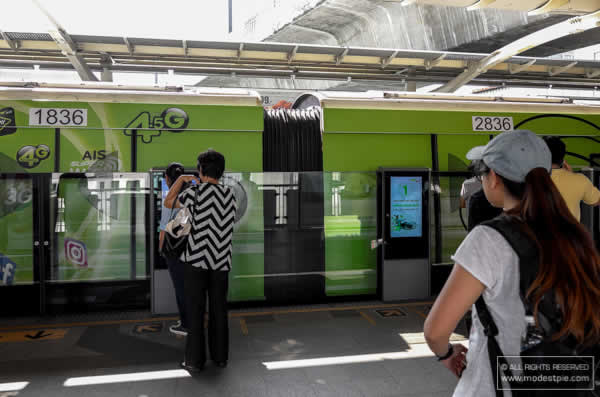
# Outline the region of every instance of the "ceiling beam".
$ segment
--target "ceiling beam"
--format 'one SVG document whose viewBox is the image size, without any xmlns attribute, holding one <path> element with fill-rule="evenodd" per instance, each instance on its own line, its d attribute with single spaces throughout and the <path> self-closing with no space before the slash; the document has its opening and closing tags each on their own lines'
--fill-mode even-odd
<svg viewBox="0 0 600 397">
<path fill-rule="evenodd" d="M 0 29 L 0 34 L 1 36 L 7 43 L 10 48 L 15 51 L 18 51 L 19 46 L 19 42 L 15 40 L 10 39 L 10 38 L 7 33 L 1 30 Z"/>
<path fill-rule="evenodd" d="M 240 43 L 239 46 L 237 53 L 237 61 L 239 62 L 241 60 L 243 51 L 244 49 L 244 43 Z"/>
<path fill-rule="evenodd" d="M 472 11 L 481 9 L 486 8 L 493 3 L 497 1 L 495 0 L 478 0 L 473 4 L 467 7 L 467 11 Z"/>
<path fill-rule="evenodd" d="M 347 46 L 342 52 L 342 53 L 336 56 L 335 61 L 336 66 L 338 66 L 341 64 L 348 53 L 349 52 L 349 48 Z"/>
<path fill-rule="evenodd" d="M 382 69 L 383 69 L 389 65 L 396 57 L 399 52 L 399 50 L 397 50 L 388 57 L 386 58 L 382 58 Z"/>
<path fill-rule="evenodd" d="M 549 73 L 550 76 L 555 76 L 565 72 L 578 64 L 578 62 L 572 62 L 567 65 L 560 67 L 558 67 L 550 68 Z"/>
<path fill-rule="evenodd" d="M 126 38 L 124 35 L 123 40 L 127 48 L 129 55 L 133 55 L 134 51 L 134 47 L 130 42 L 127 37 Z"/>
<path fill-rule="evenodd" d="M 427 59 L 426 61 L 425 59 L 424 65 L 426 70 L 430 70 L 438 65 L 446 58 L 447 54 L 442 54 L 442 55 L 435 59 L 431 60 Z"/>
<path fill-rule="evenodd" d="M 90 69 L 83 58 L 78 53 L 75 44 L 67 33 L 61 30 L 52 30 L 54 31 L 49 31 L 49 33 L 62 51 L 63 54 L 73 66 L 83 81 L 98 81 L 98 79 Z"/>
<path fill-rule="evenodd" d="M 185 57 L 187 58 L 188 56 L 188 49 L 187 40 L 182 40 L 182 45 L 184 56 Z"/>
<path fill-rule="evenodd" d="M 600 26 L 600 10 L 593 13 L 579 17 L 575 17 L 540 30 L 515 41 L 503 47 L 481 60 L 472 65 L 468 66 L 466 70 L 450 82 L 434 91 L 438 92 L 451 93 L 455 91 L 494 66 L 514 56 L 545 43 L 552 41 L 559 38 L 584 31 Z"/>
<path fill-rule="evenodd" d="M 591 79 L 600 76 L 600 69 L 589 69 L 587 70 L 586 71 L 586 77 L 590 78 Z"/>
<path fill-rule="evenodd" d="M 345 81 L 350 77 L 354 81 L 377 81 L 400 82 L 405 77 L 379 68 L 377 70 L 348 72 L 327 67 L 323 70 L 294 70 L 279 68 L 270 69 L 241 65 L 224 65 L 220 64 L 212 65 L 190 65 L 182 66 L 115 63 L 109 69 L 114 72 L 167 73 L 170 68 L 177 74 L 188 75 L 215 75 L 230 76 L 234 73 L 239 76 L 277 78 L 289 78 L 293 73 L 297 79 Z M 490 73 L 475 79 L 471 84 L 489 86 L 503 85 L 521 87 L 547 87 L 552 84 L 554 88 L 593 89 L 599 85 L 600 81 L 591 77 L 576 77 L 569 75 L 556 79 L 547 74 L 528 75 L 524 76 L 516 75 L 508 79 L 505 73 Z M 34 65 L 39 64 L 41 70 L 73 70 L 73 65 L 68 62 L 42 62 L 38 60 L 22 61 L 18 60 L 14 61 L 0 59 L 0 68 L 13 68 L 31 69 Z M 427 83 L 446 83 L 457 75 L 451 71 L 437 72 L 433 75 L 417 70 L 415 75 L 411 76 L 411 80 Z M 88 62 L 90 67 L 93 71 L 102 72 L 103 66 L 98 62 Z"/>
<path fill-rule="evenodd" d="M 509 64 L 509 70 L 510 74 L 517 74 L 528 69 L 531 66 L 535 64 L 537 60 L 535 59 L 534 59 L 524 64 L 518 64 L 520 65 L 514 64 Z"/>
<path fill-rule="evenodd" d="M 98 79 L 93 73 L 84 60 L 78 53 L 77 45 L 66 31 L 50 13 L 40 4 L 38 0 L 33 0 L 33 2 L 38 8 L 48 19 L 54 26 L 56 30 L 50 30 L 49 33 L 65 56 L 73 66 L 83 81 L 98 81 Z"/>
<path fill-rule="evenodd" d="M 547 2 L 542 5 L 541 6 L 529 11 L 528 14 L 530 16 L 545 14 L 555 10 L 569 3 L 571 1 L 569 0 L 548 0 Z"/>
<path fill-rule="evenodd" d="M 291 51 L 288 54 L 287 58 L 288 64 L 291 64 L 293 62 L 299 48 L 299 45 L 295 45 Z"/>
</svg>

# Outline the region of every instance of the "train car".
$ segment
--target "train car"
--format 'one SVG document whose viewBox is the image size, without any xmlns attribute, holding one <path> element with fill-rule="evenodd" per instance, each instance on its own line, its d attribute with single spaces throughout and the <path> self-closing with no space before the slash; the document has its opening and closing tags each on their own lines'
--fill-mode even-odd
<svg viewBox="0 0 600 397">
<path fill-rule="evenodd" d="M 197 154 L 212 147 L 227 156 L 227 171 L 243 175 L 262 172 L 262 146 L 263 112 L 259 96 L 252 91 L 140 87 L 124 87 L 103 84 L 53 85 L 16 83 L 0 86 L 0 196 L 2 204 L 0 223 L 0 281 L 5 285 L 0 292 L 20 304 L 6 310 L 44 310 L 54 307 L 94 307 L 147 306 L 149 293 L 150 257 L 157 254 L 148 250 L 156 235 L 156 228 L 150 226 L 150 197 L 154 187 L 148 173 L 150 169 L 164 167 L 173 160 L 195 167 Z M 238 226 L 243 241 L 244 232 L 262 246 L 262 215 L 251 211 Z M 235 258 L 241 262 L 262 263 L 262 253 Z M 256 208 L 262 208 L 260 195 L 254 194 Z"/>
<path fill-rule="evenodd" d="M 375 275 L 378 260 L 367 242 L 375 237 L 376 201 L 374 192 L 377 181 L 375 174 L 380 167 L 405 168 L 427 168 L 432 170 L 433 193 L 431 202 L 430 219 L 431 255 L 432 271 L 430 294 L 439 291 L 450 269 L 451 263 L 450 257 L 466 234 L 460 215 L 459 196 L 462 183 L 468 176 L 466 154 L 471 147 L 485 144 L 498 133 L 515 129 L 529 129 L 540 135 L 554 135 L 563 137 L 569 151 L 566 160 L 577 168 L 596 166 L 600 150 L 600 104 L 578 104 L 562 98 L 512 98 L 454 95 L 368 92 L 364 93 L 308 93 L 299 97 L 294 104 L 295 109 L 316 107 L 322 109 L 323 151 L 323 169 L 325 174 L 337 174 L 342 180 L 331 182 L 344 189 L 338 193 L 342 200 L 341 213 L 331 209 L 337 195 L 326 196 L 325 236 L 326 271 L 370 268 Z M 372 277 L 366 281 L 371 292 L 375 290 L 376 282 Z M 349 225 L 356 225 L 351 234 L 364 238 L 348 238 L 347 231 L 353 228 Z M 347 280 L 337 282 L 327 279 L 334 292 L 336 283 L 348 283 Z M 360 223 L 355 217 L 360 213 Z"/>
<path fill-rule="evenodd" d="M 103 84 L 55 85 L 14 83 L 0 85 L 0 231 L 0 296 L 20 303 L 2 310 L 24 312 L 101 308 L 148 307 L 153 262 L 161 266 L 156 250 L 157 214 L 163 188 L 161 170 L 171 161 L 181 162 L 192 172 L 198 153 L 211 147 L 227 157 L 227 172 L 224 182 L 234 186 L 241 209 L 237 221 L 229 299 L 234 303 L 290 303 L 373 298 L 381 295 L 381 260 L 370 244 L 379 237 L 380 219 L 378 212 L 378 168 L 430 169 L 431 183 L 427 239 L 431 240 L 431 254 L 427 269 L 430 295 L 436 293 L 445 276 L 441 270 L 466 233 L 459 220 L 458 193 L 467 171 L 466 152 L 473 146 L 484 144 L 496 133 L 525 127 L 541 135 L 562 135 L 572 156 L 567 159 L 575 166 L 593 166 L 600 147 L 596 136 L 600 127 L 600 107 L 573 103 L 562 99 L 506 98 L 471 96 L 368 93 L 308 93 L 299 97 L 293 109 L 263 110 L 258 94 L 245 90 L 124 87 Z"/>
</svg>

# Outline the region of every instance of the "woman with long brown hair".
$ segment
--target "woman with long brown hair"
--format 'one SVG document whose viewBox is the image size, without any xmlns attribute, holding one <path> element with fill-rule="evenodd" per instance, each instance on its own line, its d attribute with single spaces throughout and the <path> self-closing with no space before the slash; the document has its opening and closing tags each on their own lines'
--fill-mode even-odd
<svg viewBox="0 0 600 397">
<path fill-rule="evenodd" d="M 496 396 L 496 386 L 488 354 L 487 338 L 475 307 L 468 351 L 463 345 L 449 345 L 449 338 L 466 311 L 482 296 L 498 329 L 497 341 L 505 356 L 519 356 L 522 350 L 522 339 L 527 333 L 525 306 L 520 296 L 520 266 L 537 266 L 537 270 L 526 292 L 526 299 L 537 323 L 539 308 L 544 296 L 552 295 L 561 319 L 557 332 L 547 338 L 552 341 L 567 340 L 579 347 L 596 346 L 600 341 L 600 258 L 590 235 L 571 214 L 550 177 L 551 155 L 543 140 L 530 131 L 513 131 L 500 134 L 485 146 L 472 149 L 466 157 L 476 162 L 476 173 L 482 182 L 485 195 L 491 204 L 504 210 L 504 218 L 514 223 L 537 251 L 538 263 L 520 263 L 518 254 L 498 230 L 485 225 L 475 227 L 453 255 L 454 269 L 433 306 L 425 323 L 425 335 L 428 345 L 444 365 L 460 378 L 454 396 Z"/>
</svg>

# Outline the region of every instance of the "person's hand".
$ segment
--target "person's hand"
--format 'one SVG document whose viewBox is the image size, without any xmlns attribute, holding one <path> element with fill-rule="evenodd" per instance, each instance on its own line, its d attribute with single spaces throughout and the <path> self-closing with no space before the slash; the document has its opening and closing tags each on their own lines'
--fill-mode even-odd
<svg viewBox="0 0 600 397">
<path fill-rule="evenodd" d="M 564 160 L 562 167 L 566 170 L 570 172 L 572 172 L 572 167 L 565 161 Z"/>
<path fill-rule="evenodd" d="M 461 344 L 453 344 L 453 354 L 448 359 L 441 361 L 443 365 L 447 368 L 456 376 L 460 378 L 463 372 L 466 367 L 466 354 L 468 349 Z"/>
<path fill-rule="evenodd" d="M 198 184 L 201 183 L 199 179 L 196 176 L 192 175 L 183 175 L 179 176 L 178 180 L 182 179 L 182 183 L 185 183 L 193 181 L 193 180 L 197 182 Z"/>
</svg>

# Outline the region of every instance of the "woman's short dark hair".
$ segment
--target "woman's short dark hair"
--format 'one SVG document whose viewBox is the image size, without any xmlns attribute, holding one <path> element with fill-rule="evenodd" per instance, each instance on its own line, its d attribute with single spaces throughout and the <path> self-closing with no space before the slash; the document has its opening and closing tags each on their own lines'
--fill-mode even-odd
<svg viewBox="0 0 600 397">
<path fill-rule="evenodd" d="M 554 136 L 548 136 L 543 138 L 547 145 L 551 153 L 552 157 L 552 164 L 563 165 L 564 159 L 566 152 L 566 146 L 564 142 L 558 137 Z"/>
<path fill-rule="evenodd" d="M 185 170 L 182 164 L 175 162 L 169 164 L 165 172 L 165 175 L 169 178 L 171 183 L 174 183 L 183 173 L 184 175 Z"/>
<path fill-rule="evenodd" d="M 220 153 L 211 149 L 199 154 L 198 159 L 198 170 L 205 176 L 210 177 L 216 179 L 220 179 L 224 173 L 225 167 L 225 157 Z"/>
</svg>

